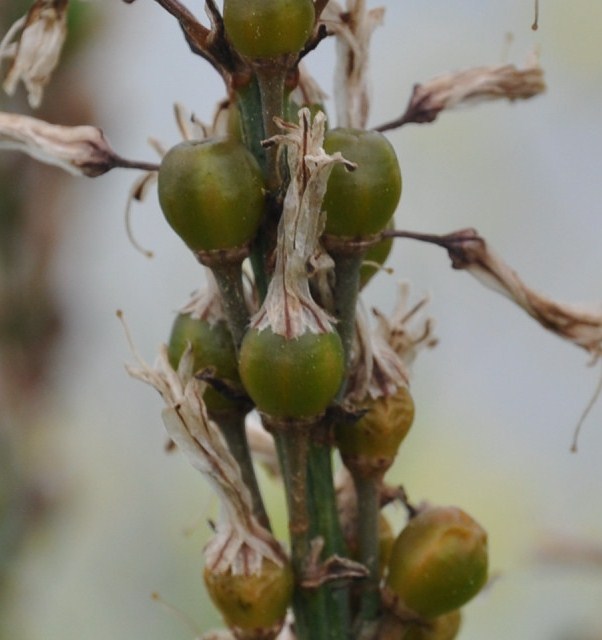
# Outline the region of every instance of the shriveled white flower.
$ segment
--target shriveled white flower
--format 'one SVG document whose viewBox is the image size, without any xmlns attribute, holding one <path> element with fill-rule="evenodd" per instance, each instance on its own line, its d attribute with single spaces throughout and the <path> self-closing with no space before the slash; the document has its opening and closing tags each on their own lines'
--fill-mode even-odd
<svg viewBox="0 0 602 640">
<path fill-rule="evenodd" d="M 405 281 L 398 284 L 398 296 L 396 305 L 391 315 L 387 317 L 377 309 L 373 309 L 373 313 L 377 319 L 378 324 L 376 332 L 395 352 L 402 360 L 405 366 L 409 369 L 421 349 L 435 347 L 438 341 L 434 334 L 434 319 L 424 312 L 430 298 L 426 294 L 416 302 L 411 302 L 411 284 Z"/>
<path fill-rule="evenodd" d="M 337 164 L 344 164 L 350 168 L 356 167 L 343 158 L 339 152 L 329 156 L 322 148 L 325 128 L 325 115 L 320 111 L 312 119 L 308 108 L 299 110 L 299 125 L 278 120 L 278 125 L 287 133 L 273 137 L 266 143 L 283 145 L 287 151 L 287 159 L 291 179 L 284 199 L 282 216 L 278 228 L 276 264 L 264 303 L 252 319 L 251 325 L 260 331 L 269 326 L 274 333 L 292 338 L 299 336 L 308 331 L 319 333 L 329 330 L 333 318 L 314 302 L 309 289 L 308 273 L 322 267 L 324 254 L 319 245 L 319 240 L 325 224 L 325 214 L 321 207 L 331 169 Z"/>
<path fill-rule="evenodd" d="M 368 396 L 374 399 L 383 396 L 394 395 L 401 386 L 409 386 L 410 381 L 411 365 L 420 349 L 435 346 L 438 340 L 433 336 L 434 320 L 422 313 L 428 301 L 426 296 L 410 307 L 410 284 L 402 281 L 399 285 L 398 302 L 391 316 L 386 316 L 377 309 L 372 310 L 377 320 L 376 329 L 370 330 L 366 312 L 362 305 L 358 305 L 356 320 L 356 337 L 347 396 L 353 402 L 362 402 Z"/>
<path fill-rule="evenodd" d="M 512 101 L 529 99 L 543 93 L 546 88 L 543 71 L 536 57 L 532 56 L 522 70 L 511 64 L 478 67 L 442 75 L 422 84 L 416 84 L 405 113 L 399 118 L 389 123 L 379 126 L 378 130 L 383 131 L 401 126 L 407 123 L 432 123 L 442 111 L 482 102 L 502 99 Z"/>
<path fill-rule="evenodd" d="M 118 156 L 110 147 L 102 131 L 95 127 L 86 125 L 71 127 L 50 124 L 42 120 L 18 114 L 0 112 L 0 148 L 12 149 L 21 151 L 44 163 L 57 166 L 74 175 L 94 177 L 102 174 L 117 166 L 127 166 L 128 163 Z"/>
<path fill-rule="evenodd" d="M 68 0 L 36 0 L 27 14 L 14 23 L 0 44 L 0 60 L 7 59 L 12 60 L 2 87 L 9 95 L 13 95 L 19 82 L 23 82 L 28 93 L 28 100 L 31 107 L 36 109 L 41 103 L 44 89 L 50 80 L 51 75 L 58 63 L 67 32 L 67 16 Z"/>
<path fill-rule="evenodd" d="M 167 347 L 163 345 L 154 366 L 150 367 L 140 359 L 137 366 L 126 366 L 130 375 L 154 387 L 161 394 L 166 406 L 161 415 L 168 434 L 192 465 L 208 478 L 219 498 L 222 512 L 215 534 L 204 550 L 207 565 L 214 573 L 251 574 L 260 572 L 264 560 L 269 560 L 282 567 L 287 559 L 273 535 L 260 525 L 253 514 L 251 495 L 243 481 L 239 465 L 233 457 L 219 428 L 209 417 L 203 399 L 205 384 L 193 376 L 193 355 L 190 349 L 184 352 L 176 371 L 172 368 L 168 360 Z"/>
<path fill-rule="evenodd" d="M 384 8 L 366 9 L 366 0 L 347 0 L 345 9 L 335 0 L 330 0 L 323 11 L 320 20 L 337 38 L 337 62 L 335 72 L 335 101 L 338 126 L 365 129 L 370 108 L 368 75 L 370 42 L 373 31 L 382 24 L 385 12 Z"/>
<path fill-rule="evenodd" d="M 358 305 L 356 316 L 356 339 L 353 351 L 350 376 L 348 381 L 346 398 L 353 403 L 361 403 L 369 397 L 375 399 L 382 396 L 394 395 L 400 386 L 409 386 L 409 373 L 403 361 L 378 332 L 371 331 L 368 321 L 366 311 L 362 305 Z"/>
</svg>

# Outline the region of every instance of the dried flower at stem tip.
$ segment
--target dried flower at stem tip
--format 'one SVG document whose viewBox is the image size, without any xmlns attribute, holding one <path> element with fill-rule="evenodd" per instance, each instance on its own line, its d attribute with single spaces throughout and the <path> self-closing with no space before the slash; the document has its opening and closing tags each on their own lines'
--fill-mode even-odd
<svg viewBox="0 0 602 640">
<path fill-rule="evenodd" d="M 68 0 L 36 0 L 27 14 L 15 22 L 0 43 L 0 62 L 4 59 L 12 60 L 2 86 L 8 95 L 14 94 L 20 80 L 27 88 L 29 105 L 33 108 L 40 107 L 44 89 L 50 80 L 51 75 L 58 63 L 67 32 L 67 16 Z"/>
<path fill-rule="evenodd" d="M 329 32 L 335 35 L 337 42 L 337 65 L 335 71 L 335 98 L 337 117 L 337 126 L 364 129 L 368 119 L 370 104 L 368 75 L 370 42 L 373 31 L 383 23 L 385 9 L 381 8 L 366 10 L 366 0 L 347 0 L 346 11 L 336 0 L 331 0 L 326 5 L 321 15 L 320 22 L 326 26 Z"/>
<path fill-rule="evenodd" d="M 74 175 L 80 176 L 97 177 L 114 168 L 136 168 L 148 170 L 158 169 L 154 164 L 127 160 L 117 155 L 109 145 L 102 131 L 95 127 L 87 125 L 70 127 L 51 124 L 42 120 L 18 114 L 0 112 L 0 148 L 16 150 L 21 151 L 44 163 L 57 166 Z"/>
<path fill-rule="evenodd" d="M 515 271 L 490 249 L 486 241 L 473 229 L 464 229 L 445 235 L 424 234 L 400 231 L 387 232 L 388 235 L 417 239 L 441 246 L 447 250 L 454 268 L 467 270 L 483 284 L 508 298 L 521 307 L 544 327 L 561 337 L 587 350 L 595 362 L 602 354 L 602 305 L 558 303 L 533 290 L 524 283 Z"/>
<path fill-rule="evenodd" d="M 423 84 L 416 84 L 405 113 L 399 118 L 376 128 L 380 131 L 384 131 L 396 128 L 408 123 L 432 123 L 442 111 L 486 101 L 505 99 L 511 101 L 528 99 L 543 93 L 546 88 L 543 71 L 534 56 L 522 70 L 511 64 L 473 68 L 439 76 Z"/>
</svg>

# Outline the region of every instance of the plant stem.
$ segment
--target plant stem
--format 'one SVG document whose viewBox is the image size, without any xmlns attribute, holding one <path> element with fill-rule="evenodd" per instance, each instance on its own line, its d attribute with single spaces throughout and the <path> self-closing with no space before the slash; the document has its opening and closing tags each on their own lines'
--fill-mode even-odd
<svg viewBox="0 0 602 640">
<path fill-rule="evenodd" d="M 233 410 L 221 412 L 216 421 L 222 432 L 233 456 L 239 465 L 244 483 L 250 492 L 253 506 L 253 512 L 259 523 L 267 529 L 271 530 L 270 523 L 260 491 L 245 431 L 245 419 L 246 411 Z"/>
<path fill-rule="evenodd" d="M 279 128 L 274 119 L 277 116 L 282 118 L 284 114 L 284 95 L 286 72 L 284 65 L 272 64 L 266 65 L 258 64 L 255 69 L 261 98 L 263 125 L 266 138 L 270 138 L 280 132 Z M 282 187 L 282 182 L 278 165 L 277 145 L 266 148 L 266 182 L 269 192 L 274 196 Z"/>
<path fill-rule="evenodd" d="M 331 446 L 324 442 L 312 440 L 308 463 L 308 485 L 310 500 L 310 530 L 312 537 L 321 536 L 324 540 L 324 546 L 323 553 L 325 557 L 333 555 L 346 556 L 345 544 L 338 516 L 333 478 Z M 319 588 L 322 592 L 329 612 L 330 634 L 328 638 L 343 640 L 349 638 L 349 590 L 346 584 L 335 584 L 329 583 Z"/>
<path fill-rule="evenodd" d="M 310 552 L 310 541 L 317 535 L 323 536 L 329 551 L 342 546 L 342 539 L 334 507 L 327 506 L 327 502 L 334 501 L 334 489 L 328 490 L 332 485 L 330 454 L 328 447 L 316 449 L 310 442 L 310 427 L 305 426 L 292 426 L 285 431 L 276 430 L 274 436 L 283 474 L 287 498 L 292 562 L 297 581 L 293 603 L 296 636 L 297 640 L 348 640 L 346 608 L 346 590 L 327 585 L 316 588 L 306 588 L 301 584 Z M 336 530 L 338 534 L 331 535 Z"/>
<path fill-rule="evenodd" d="M 353 477 L 357 498 L 357 528 L 359 552 L 359 561 L 367 568 L 369 573 L 368 577 L 362 584 L 362 590 L 358 617 L 356 623 L 358 629 L 375 620 L 380 608 L 380 596 L 379 587 L 380 575 L 379 552 L 379 526 L 378 521 L 379 515 L 380 483 L 378 479 L 362 477 L 354 472 Z"/>
</svg>

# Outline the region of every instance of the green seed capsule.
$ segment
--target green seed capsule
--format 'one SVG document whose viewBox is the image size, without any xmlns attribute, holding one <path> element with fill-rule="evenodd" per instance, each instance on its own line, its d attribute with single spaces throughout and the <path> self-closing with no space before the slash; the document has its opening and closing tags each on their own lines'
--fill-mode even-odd
<svg viewBox="0 0 602 640">
<path fill-rule="evenodd" d="M 269 58 L 299 52 L 313 31 L 315 16 L 314 6 L 312 0 L 224 0 L 224 8 L 223 15 L 226 32 L 234 47 L 242 54 L 251 58 Z"/>
<path fill-rule="evenodd" d="M 396 210 L 401 194 L 402 182 L 400 169 L 394 149 L 385 136 L 375 131 L 336 128 L 327 132 L 324 141 L 324 149 L 330 154 L 340 151 L 344 158 L 359 165 L 354 171 L 348 171 L 341 165 L 334 167 L 330 176 L 326 193 L 323 202 L 323 208 L 327 213 L 325 234 L 351 238 L 361 238 L 373 235 L 383 230 Z"/>
<path fill-rule="evenodd" d="M 275 636 L 285 617 L 287 608 L 291 601 L 293 589 L 293 574 L 290 565 L 279 566 L 270 560 L 264 559 L 260 573 L 235 575 L 230 572 L 224 573 L 214 573 L 205 568 L 204 578 L 208 593 L 229 627 L 236 630 L 236 637 L 247 640 L 263 639 Z M 273 635 L 269 632 L 273 629 Z"/>
<path fill-rule="evenodd" d="M 231 335 L 225 321 L 219 321 L 211 323 L 203 319 L 193 317 L 189 314 L 179 314 L 174 321 L 168 346 L 168 355 L 171 366 L 176 370 L 182 354 L 190 343 L 194 359 L 193 370 L 195 372 L 211 367 L 215 369 L 215 377 L 221 379 L 233 386 L 240 384 L 236 354 Z M 203 397 L 208 409 L 212 411 L 229 409 L 235 406 L 235 402 L 224 396 L 208 385 Z"/>
<path fill-rule="evenodd" d="M 392 610 L 402 618 L 412 613 L 428 619 L 440 616 L 464 605 L 481 590 L 487 579 L 488 556 L 487 549 L 487 534 L 478 523 L 460 509 L 453 507 L 436 507 L 424 511 L 411 519 L 395 541 L 391 554 L 383 596 Z"/>
<path fill-rule="evenodd" d="M 245 336 L 241 345 L 239 369 L 243 385 L 260 411 L 274 418 L 309 418 L 322 414 L 333 399 L 341 384 L 344 370 L 344 356 L 339 336 L 336 332 L 314 333 L 308 331 L 297 338 L 288 339 L 272 332 L 269 327 L 261 331 L 250 329 Z"/>
<path fill-rule="evenodd" d="M 264 190 L 262 173 L 253 155 L 238 141 L 223 138 L 210 140 L 183 142 L 171 149 L 163 159 L 159 170 L 158 183 L 158 194 L 162 210 L 168 222 L 189 248 L 196 252 L 241 248 L 255 236 L 264 212 Z"/>
</svg>

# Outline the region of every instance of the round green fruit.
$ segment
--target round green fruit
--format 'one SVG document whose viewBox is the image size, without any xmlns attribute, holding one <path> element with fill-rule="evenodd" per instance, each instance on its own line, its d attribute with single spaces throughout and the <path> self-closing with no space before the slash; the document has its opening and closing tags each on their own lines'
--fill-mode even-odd
<svg viewBox="0 0 602 640">
<path fill-rule="evenodd" d="M 337 128 L 327 131 L 324 142 L 324 148 L 327 153 L 332 154 L 339 151 L 345 159 L 357 164 L 355 171 L 349 171 L 342 165 L 335 166 L 331 173 L 322 206 L 327 213 L 325 234 L 351 238 L 361 238 L 373 235 L 384 229 L 394 213 L 401 195 L 402 181 L 400 170 L 395 151 L 385 136 L 378 132 L 345 128 Z"/>
<path fill-rule="evenodd" d="M 223 17 L 227 36 L 239 53 L 251 58 L 269 58 L 299 52 L 313 31 L 315 19 L 314 4 L 312 0 L 224 0 Z"/>
<path fill-rule="evenodd" d="M 171 366 L 176 370 L 182 355 L 188 344 L 191 345 L 193 356 L 193 371 L 197 372 L 210 367 L 214 368 L 216 377 L 234 386 L 241 383 L 238 372 L 237 358 L 230 332 L 225 321 L 219 321 L 212 323 L 200 318 L 195 318 L 188 314 L 178 314 L 173 324 L 168 346 L 168 356 Z M 228 409 L 235 406 L 235 402 L 221 394 L 208 384 L 203 397 L 207 407 L 211 411 Z"/>
<path fill-rule="evenodd" d="M 336 332 L 320 333 L 307 332 L 299 337 L 290 339 L 274 333 L 268 328 L 261 331 L 250 329 L 241 343 L 239 369 L 243 384 L 258 410 L 272 417 L 300 419 L 313 417 L 323 413 L 338 391 L 342 381 L 344 370 L 344 356 L 340 338 Z"/>
<path fill-rule="evenodd" d="M 390 557 L 385 588 L 383 596 L 393 611 L 402 618 L 412 613 L 428 619 L 443 615 L 461 607 L 476 595 L 486 583 L 488 567 L 487 534 L 478 523 L 462 510 L 454 507 L 437 507 L 425 510 L 412 518 L 396 539 Z"/>
<path fill-rule="evenodd" d="M 161 207 L 168 222 L 189 248 L 196 252 L 232 249 L 244 246 L 255 236 L 264 212 L 264 186 L 262 173 L 257 162 L 250 152 L 237 140 L 223 138 L 198 141 L 186 141 L 172 148 L 164 157 L 159 170 L 158 183 L 158 194 Z"/>
<path fill-rule="evenodd" d="M 261 630 L 268 630 L 281 624 L 285 617 L 287 608 L 291 601 L 293 589 L 293 575 L 290 565 L 279 566 L 270 560 L 264 559 L 260 573 L 235 575 L 230 572 L 222 573 L 214 573 L 205 568 L 204 578 L 208 593 L 215 605 L 222 614 L 227 625 L 242 631 L 242 637 L 273 637 L 260 635 Z M 258 634 L 247 636 L 244 632 L 246 631 Z"/>
</svg>

